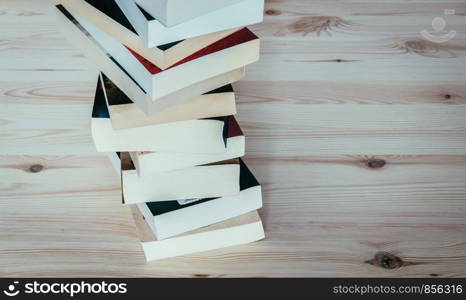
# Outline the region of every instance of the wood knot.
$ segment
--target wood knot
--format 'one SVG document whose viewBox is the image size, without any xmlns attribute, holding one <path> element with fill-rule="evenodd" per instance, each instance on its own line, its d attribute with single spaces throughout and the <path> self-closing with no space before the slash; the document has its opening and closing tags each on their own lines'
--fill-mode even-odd
<svg viewBox="0 0 466 300">
<path fill-rule="evenodd" d="M 422 39 L 415 39 L 413 40 L 399 41 L 395 43 L 394 47 L 402 51 L 407 54 L 415 54 L 427 57 L 436 58 L 454 58 L 458 56 L 455 52 L 457 50 L 464 51 L 466 48 L 465 46 L 450 45 L 445 43 L 437 43 Z"/>
<path fill-rule="evenodd" d="M 268 15 L 273 16 L 280 15 L 281 13 L 280 11 L 272 9 L 269 9 L 265 11 L 265 14 Z"/>
<path fill-rule="evenodd" d="M 305 36 L 313 32 L 318 36 L 322 33 L 327 33 L 330 37 L 331 33 L 329 33 L 337 28 L 341 28 L 348 27 L 354 24 L 336 16 L 307 16 L 300 19 L 291 24 L 275 33 L 276 36 L 282 36 L 293 33 L 300 33 Z"/>
<path fill-rule="evenodd" d="M 193 274 L 193 277 L 200 278 L 206 278 L 211 277 L 207 274 Z"/>
<path fill-rule="evenodd" d="M 400 258 L 390 253 L 386 252 L 377 252 L 372 260 L 368 262 L 376 266 L 386 269 L 395 269 L 399 268 L 404 265 L 403 264 L 403 260 Z"/>
<path fill-rule="evenodd" d="M 425 41 L 421 40 L 410 40 L 405 42 L 405 45 L 407 49 L 410 49 L 415 52 L 420 52 L 425 51 L 429 49 L 428 45 Z"/>
<path fill-rule="evenodd" d="M 44 168 L 44 166 L 39 164 L 33 164 L 35 165 L 31 165 L 28 169 L 29 172 L 33 173 L 37 173 L 41 172 Z"/>
<path fill-rule="evenodd" d="M 451 95 L 449 94 L 447 94 L 443 97 L 446 99 L 451 99 Z"/>
<path fill-rule="evenodd" d="M 386 165 L 386 161 L 382 159 L 370 159 L 366 161 L 366 165 L 370 168 L 374 169 L 378 169 L 382 168 Z"/>
</svg>

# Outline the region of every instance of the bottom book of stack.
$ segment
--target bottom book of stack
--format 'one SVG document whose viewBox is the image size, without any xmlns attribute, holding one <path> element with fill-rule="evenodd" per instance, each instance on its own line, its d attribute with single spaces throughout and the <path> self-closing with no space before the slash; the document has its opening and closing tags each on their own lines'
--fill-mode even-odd
<svg viewBox="0 0 466 300">
<path fill-rule="evenodd" d="M 166 239 L 158 240 L 145 219 L 145 218 L 137 206 L 132 206 L 132 212 L 144 253 L 147 261 L 151 261 L 212 250 L 254 242 L 264 238 L 264 233 L 262 223 L 257 211 L 252 212 L 221 222 Z"/>
</svg>

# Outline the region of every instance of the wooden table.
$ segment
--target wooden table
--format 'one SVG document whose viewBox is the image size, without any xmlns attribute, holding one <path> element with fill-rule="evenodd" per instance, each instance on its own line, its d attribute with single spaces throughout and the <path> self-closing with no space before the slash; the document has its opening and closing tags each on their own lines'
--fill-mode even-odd
<svg viewBox="0 0 466 300">
<path fill-rule="evenodd" d="M 120 205 L 119 179 L 105 155 L 95 152 L 90 134 L 90 114 L 97 73 L 92 64 L 78 50 L 71 47 L 55 25 L 53 1 L 25 0 L 2 0 L 0 6 L 0 275 L 5 276 L 398 276 L 466 276 L 466 1 L 349 0 L 345 1 L 315 0 L 276 0 L 267 2 L 265 22 L 252 28 L 263 40 L 262 59 L 248 68 L 248 76 L 236 85 L 239 107 L 238 117 L 247 135 L 247 162 L 263 184 L 264 207 L 261 211 L 267 238 L 254 244 L 145 264 L 129 209 Z M 447 21 L 445 31 L 456 30 L 456 37 L 444 43 L 429 42 L 421 34 L 422 29 L 434 34 L 431 23 L 436 16 Z"/>
</svg>

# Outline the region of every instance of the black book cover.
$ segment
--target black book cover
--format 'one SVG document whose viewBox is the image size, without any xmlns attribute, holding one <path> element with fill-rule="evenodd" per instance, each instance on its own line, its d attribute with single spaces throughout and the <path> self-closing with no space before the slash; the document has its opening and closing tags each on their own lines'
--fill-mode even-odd
<svg viewBox="0 0 466 300">
<path fill-rule="evenodd" d="M 137 33 L 134 28 L 114 0 L 84 0 L 89 4 L 94 7 L 126 28 L 136 34 Z"/>
<path fill-rule="evenodd" d="M 101 81 L 100 76 L 99 77 L 96 89 L 93 107 L 92 114 L 92 118 L 110 118 L 110 117 L 104 94 L 104 88 Z"/>
</svg>

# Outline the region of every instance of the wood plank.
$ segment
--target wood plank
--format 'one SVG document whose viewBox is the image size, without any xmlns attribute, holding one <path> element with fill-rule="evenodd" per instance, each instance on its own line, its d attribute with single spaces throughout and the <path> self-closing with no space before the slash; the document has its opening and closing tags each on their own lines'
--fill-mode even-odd
<svg viewBox="0 0 466 300">
<path fill-rule="evenodd" d="M 279 81 L 271 85 L 266 81 L 249 81 L 235 83 L 235 91 L 239 97 L 240 108 L 256 104 L 270 105 L 276 102 L 317 105 L 322 104 L 377 104 L 381 105 L 426 104 L 466 104 L 466 86 L 461 82 L 432 82 L 428 81 L 408 82 L 392 81 L 375 83 L 358 82 L 346 83 L 342 81 L 319 80 L 313 81 Z M 390 109 L 390 105 L 383 108 Z"/>
<path fill-rule="evenodd" d="M 385 153 L 390 154 L 462 154 L 466 145 L 466 131 L 465 106 L 449 105 L 384 106 L 372 105 L 309 105 L 307 100 L 291 99 L 252 101 L 247 98 L 240 100 L 238 118 L 252 144 L 248 144 L 251 156 L 260 153 L 267 156 L 268 149 L 305 154 Z M 35 83 L 32 87 L 24 85 L 9 87 L 4 98 L 5 103 L 0 105 L 0 116 L 1 154 L 29 154 L 92 153 L 94 149 L 91 142 L 89 117 L 92 105 L 93 83 L 84 83 L 80 86 L 73 86 L 66 83 L 56 83 L 52 85 Z M 13 106 L 19 96 L 24 101 Z M 257 110 L 261 110 L 261 119 L 256 118 Z M 449 118 L 447 123 L 444 118 L 446 114 Z M 60 101 L 66 97 L 66 102 Z M 358 139 L 358 143 L 351 142 Z"/>
</svg>

